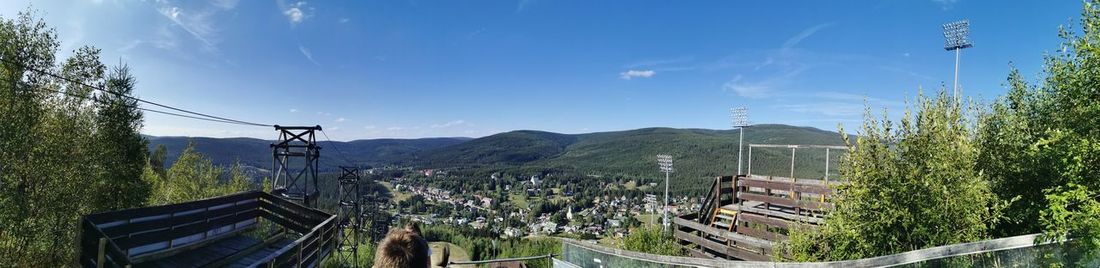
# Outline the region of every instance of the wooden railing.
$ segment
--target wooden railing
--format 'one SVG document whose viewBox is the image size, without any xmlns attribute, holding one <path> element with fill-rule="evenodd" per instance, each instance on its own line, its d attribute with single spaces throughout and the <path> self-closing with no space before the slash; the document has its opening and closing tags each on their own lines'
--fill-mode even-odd
<svg viewBox="0 0 1100 268">
<path fill-rule="evenodd" d="M 769 260 L 772 243 L 787 240 L 787 232 L 797 224 L 812 228 L 823 221 L 824 213 L 833 206 L 829 201 L 839 183 L 820 180 L 741 175 L 734 177 L 729 176 L 717 178 L 699 212 L 680 216 L 673 220 L 676 225 L 674 236 L 687 246 L 688 251 L 697 256 L 735 258 L 745 260 Z M 731 230 L 711 226 L 717 209 L 724 207 L 737 212 Z"/>
<path fill-rule="evenodd" d="M 299 205 L 263 192 L 252 191 L 236 194 L 177 204 L 138 208 L 100 213 L 84 216 L 82 221 L 79 262 L 85 267 L 126 267 L 149 260 L 164 258 L 232 236 L 255 226 L 263 219 L 299 233 L 304 233 L 303 237 L 329 243 L 334 242 L 335 231 L 334 227 L 321 228 L 334 221 L 335 216 Z M 313 254 L 307 260 L 318 260 L 329 252 L 317 250 L 307 252 Z M 306 243 L 306 245 L 319 249 L 323 247 Z M 304 242 L 315 243 L 307 238 Z"/>
</svg>

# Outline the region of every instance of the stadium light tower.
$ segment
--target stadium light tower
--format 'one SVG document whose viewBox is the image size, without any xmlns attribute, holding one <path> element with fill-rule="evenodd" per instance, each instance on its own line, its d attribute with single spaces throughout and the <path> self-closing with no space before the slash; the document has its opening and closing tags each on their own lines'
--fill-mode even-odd
<svg viewBox="0 0 1100 268">
<path fill-rule="evenodd" d="M 665 185 L 664 208 L 663 213 L 663 223 L 662 230 L 667 229 L 669 225 L 668 212 L 668 206 L 669 200 L 668 196 L 669 186 L 669 174 L 674 171 L 673 166 L 673 161 L 671 155 L 661 154 L 657 156 L 657 160 L 661 171 L 665 172 L 666 176 Z"/>
<path fill-rule="evenodd" d="M 955 69 L 954 86 L 953 90 L 954 94 L 955 102 L 959 104 L 960 98 L 958 88 L 958 74 L 961 50 L 965 48 L 973 47 L 969 37 L 969 20 L 966 19 L 949 23 L 943 25 L 945 41 L 944 49 L 949 51 L 954 50 L 956 53 Z"/>
<path fill-rule="evenodd" d="M 749 126 L 750 123 L 748 119 L 746 107 L 737 107 L 731 109 L 732 118 L 732 126 L 739 129 L 740 131 L 738 154 L 737 175 L 742 175 L 742 154 L 743 146 L 744 128 Z"/>
</svg>

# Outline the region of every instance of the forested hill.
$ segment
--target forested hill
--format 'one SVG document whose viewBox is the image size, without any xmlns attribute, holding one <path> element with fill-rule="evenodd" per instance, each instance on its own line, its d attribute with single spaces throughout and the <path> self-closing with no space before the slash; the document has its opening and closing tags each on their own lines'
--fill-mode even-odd
<svg viewBox="0 0 1100 268">
<path fill-rule="evenodd" d="M 678 175 L 695 178 L 702 178 L 732 174 L 736 169 L 738 131 L 733 130 L 645 128 L 635 130 L 578 134 L 565 134 L 526 130 L 506 132 L 475 139 L 463 138 L 388 139 L 358 140 L 349 142 L 319 143 L 323 148 L 322 168 L 346 164 L 338 157 L 337 147 L 353 161 L 375 166 L 394 164 L 422 168 L 459 168 L 504 169 L 519 168 L 532 171 L 549 169 L 574 171 L 579 173 L 604 176 L 654 176 L 656 168 L 655 155 L 660 153 L 674 155 Z M 190 141 L 195 141 L 197 151 L 209 156 L 218 164 L 230 164 L 237 161 L 245 165 L 261 168 L 269 168 L 271 164 L 269 141 L 247 138 L 223 138 L 149 137 L 151 148 L 161 144 L 167 146 L 170 163 Z M 799 144 L 842 145 L 839 133 L 814 128 L 771 124 L 752 126 L 745 131 L 745 142 L 756 144 Z M 789 149 L 769 149 L 753 152 L 759 173 L 789 170 Z M 798 153 L 796 170 L 804 176 L 818 176 L 823 170 L 823 152 L 806 151 Z"/>
<path fill-rule="evenodd" d="M 391 164 L 409 164 L 408 161 L 415 161 L 423 151 L 461 143 L 471 140 L 470 138 L 423 138 L 421 139 L 382 139 L 358 140 L 347 142 L 334 142 L 322 141 L 318 142 L 322 149 L 320 164 L 322 169 L 335 169 L 335 166 L 348 165 L 340 155 L 341 152 L 357 164 L 376 166 Z M 164 137 L 146 136 L 149 141 L 149 147 L 151 151 L 159 145 L 164 145 L 167 150 L 167 162 L 172 163 L 186 147 L 189 142 L 194 142 L 197 151 L 212 159 L 215 164 L 222 165 L 228 165 L 238 162 L 244 165 L 264 169 L 270 169 L 272 162 L 271 141 L 251 138 L 217 138 L 195 137 Z"/>
</svg>

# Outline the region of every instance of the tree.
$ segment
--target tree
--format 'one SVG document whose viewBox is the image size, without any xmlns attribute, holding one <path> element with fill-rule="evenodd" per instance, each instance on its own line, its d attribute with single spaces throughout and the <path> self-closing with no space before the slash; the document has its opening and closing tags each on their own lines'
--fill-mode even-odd
<svg viewBox="0 0 1100 268">
<path fill-rule="evenodd" d="M 176 162 L 167 171 L 167 176 L 161 178 L 150 166 L 144 173 L 145 179 L 153 181 L 154 186 L 148 202 L 155 205 L 178 203 L 231 194 L 259 188 L 259 187 L 248 182 L 248 177 L 242 172 L 239 164 L 232 167 L 227 172 L 224 168 L 214 165 L 211 160 L 194 151 L 194 145 L 192 141 L 183 151 Z"/>
<path fill-rule="evenodd" d="M 623 248 L 627 250 L 661 255 L 680 256 L 684 255 L 683 250 L 670 233 L 664 232 L 658 227 L 645 227 L 636 229 L 623 239 Z"/>
<path fill-rule="evenodd" d="M 106 93 L 97 96 L 95 121 L 97 125 L 94 139 L 97 146 L 97 159 L 103 169 L 100 178 L 102 187 L 96 190 L 99 202 L 103 207 L 97 210 L 115 210 L 143 205 L 151 190 L 150 185 L 140 179 L 144 168 L 147 163 L 147 142 L 139 132 L 142 126 L 142 114 L 135 99 L 131 97 L 136 81 L 125 64 L 112 68 L 106 79 Z"/>
<path fill-rule="evenodd" d="M 76 232 L 80 216 L 109 209 L 117 209 L 140 205 L 146 199 L 141 190 L 147 187 L 140 178 L 145 160 L 144 141 L 138 133 L 142 116 L 139 110 L 124 108 L 126 101 L 123 97 L 101 98 L 94 93 L 96 87 L 106 87 L 109 91 L 124 95 L 132 94 L 133 84 L 119 81 L 133 78 L 127 73 L 113 71 L 109 73 L 99 59 L 99 50 L 91 47 L 80 47 L 59 65 L 56 55 L 60 46 L 56 32 L 34 16 L 33 11 L 23 11 L 14 18 L 0 18 L 0 78 L 0 199 L 0 263 L 13 266 L 64 266 L 74 258 Z M 39 71 L 54 73 L 66 79 L 57 79 Z"/>
<path fill-rule="evenodd" d="M 797 260 L 843 260 L 885 255 L 935 246 L 975 241 L 989 237 L 989 230 L 998 219 L 1000 206 L 990 189 L 987 177 L 975 168 L 978 153 L 968 119 L 963 114 L 962 105 L 955 102 L 941 90 L 935 99 L 919 94 L 915 114 L 908 108 L 897 127 L 891 123 L 885 113 L 881 121 L 875 119 L 868 108 L 861 133 L 853 144 L 849 136 L 842 131 L 842 135 L 852 152 L 842 161 L 841 174 L 849 183 L 839 187 L 834 210 L 830 212 L 819 232 L 796 228 L 792 230 L 789 243 L 777 252 L 786 252 Z"/>
</svg>

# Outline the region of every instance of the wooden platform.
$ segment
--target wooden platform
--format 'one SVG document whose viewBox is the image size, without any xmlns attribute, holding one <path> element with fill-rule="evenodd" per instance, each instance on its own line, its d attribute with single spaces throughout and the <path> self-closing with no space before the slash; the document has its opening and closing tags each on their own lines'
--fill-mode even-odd
<svg viewBox="0 0 1100 268">
<path fill-rule="evenodd" d="M 170 205 L 137 208 L 86 215 L 81 222 L 79 263 L 85 267 L 167 267 L 300 266 L 307 267 L 317 265 L 333 251 L 338 232 L 337 216 L 300 205 L 264 192 L 253 191 Z M 259 226 L 280 227 L 275 231 L 261 232 Z"/>
<path fill-rule="evenodd" d="M 796 225 L 814 228 L 823 222 L 825 211 L 833 207 L 829 201 L 834 189 L 842 183 L 831 181 L 755 176 L 717 177 L 708 196 L 699 212 L 680 216 L 674 219 L 676 230 L 673 235 L 692 255 L 726 259 L 753 260 L 770 260 L 774 243 L 786 240 L 788 231 Z"/>
<path fill-rule="evenodd" d="M 213 243 L 178 254 L 174 255 L 170 258 L 164 258 L 144 263 L 136 263 L 134 267 L 165 267 L 182 268 L 215 266 L 236 267 L 247 267 L 274 253 L 279 249 L 290 244 L 292 240 L 283 239 L 271 244 L 265 244 L 258 239 L 240 235 L 230 237 Z"/>
</svg>

